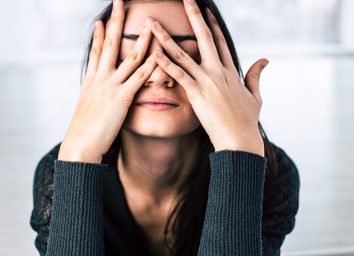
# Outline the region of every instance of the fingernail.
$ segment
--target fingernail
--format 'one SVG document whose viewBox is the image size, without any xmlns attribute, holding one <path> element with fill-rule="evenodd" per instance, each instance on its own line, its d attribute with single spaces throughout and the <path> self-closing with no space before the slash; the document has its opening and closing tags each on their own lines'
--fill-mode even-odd
<svg viewBox="0 0 354 256">
<path fill-rule="evenodd" d="M 113 6 L 115 9 L 118 5 L 118 0 L 113 0 Z"/>
<path fill-rule="evenodd" d="M 195 0 L 188 0 L 186 1 L 190 4 L 194 4 L 195 2 Z"/>
<path fill-rule="evenodd" d="M 262 65 L 262 69 L 263 69 L 268 65 L 269 61 L 267 59 Z"/>
<path fill-rule="evenodd" d="M 147 18 L 145 22 L 145 28 L 151 27 L 150 26 L 151 22 L 150 18 Z"/>
<path fill-rule="evenodd" d="M 162 31 L 162 28 L 159 22 L 157 22 L 155 23 L 155 27 L 158 31 Z"/>
</svg>

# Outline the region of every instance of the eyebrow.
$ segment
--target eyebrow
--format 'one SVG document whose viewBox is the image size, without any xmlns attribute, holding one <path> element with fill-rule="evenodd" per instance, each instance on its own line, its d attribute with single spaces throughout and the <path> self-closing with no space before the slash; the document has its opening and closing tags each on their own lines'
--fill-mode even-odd
<svg viewBox="0 0 354 256">
<path fill-rule="evenodd" d="M 171 35 L 172 39 L 176 42 L 181 42 L 190 40 L 197 41 L 196 37 L 193 35 Z M 133 34 L 123 34 L 122 37 L 123 38 L 135 41 L 139 38 L 139 35 Z"/>
</svg>

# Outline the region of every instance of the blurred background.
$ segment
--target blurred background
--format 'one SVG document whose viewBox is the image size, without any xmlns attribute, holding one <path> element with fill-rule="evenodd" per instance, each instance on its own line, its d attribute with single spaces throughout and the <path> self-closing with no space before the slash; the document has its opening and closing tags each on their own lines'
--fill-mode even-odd
<svg viewBox="0 0 354 256">
<path fill-rule="evenodd" d="M 271 140 L 284 149 L 296 163 L 300 173 L 301 182 L 300 205 L 295 230 L 286 238 L 282 251 L 284 255 L 354 255 L 354 55 L 354 0 L 218 0 L 217 2 L 232 33 L 244 72 L 259 58 L 266 57 L 271 61 L 262 74 L 261 87 L 264 103 L 261 115 L 261 120 Z M 86 40 L 90 31 L 92 18 L 110 2 L 95 0 L 58 1 L 48 0 L 16 0 L 0 2 L 0 29 L 1 33 L 0 52 L 0 215 L 0 255 L 38 255 L 34 245 L 35 233 L 30 227 L 29 223 L 32 206 L 32 186 L 34 171 L 39 159 L 62 139 L 71 119 L 79 95 L 81 59 Z"/>
</svg>

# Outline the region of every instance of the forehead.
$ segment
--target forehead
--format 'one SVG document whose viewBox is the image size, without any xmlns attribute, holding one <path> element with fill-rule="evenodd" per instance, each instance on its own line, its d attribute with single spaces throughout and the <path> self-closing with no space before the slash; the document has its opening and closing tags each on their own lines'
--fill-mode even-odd
<svg viewBox="0 0 354 256">
<path fill-rule="evenodd" d="M 174 1 L 169 0 L 165 1 L 151 2 L 137 1 L 133 1 L 126 5 L 126 15 L 125 19 L 124 32 L 132 33 L 136 33 L 138 34 L 142 27 L 146 18 L 150 16 L 159 21 L 170 34 L 194 34 L 193 30 L 190 24 L 189 20 L 185 11 L 184 6 L 182 1 Z"/>
</svg>

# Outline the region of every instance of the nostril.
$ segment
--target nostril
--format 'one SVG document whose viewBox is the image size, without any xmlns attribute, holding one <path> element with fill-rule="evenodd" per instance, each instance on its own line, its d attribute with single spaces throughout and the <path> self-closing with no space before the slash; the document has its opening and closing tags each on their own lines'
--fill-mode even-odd
<svg viewBox="0 0 354 256">
<path fill-rule="evenodd" d="M 152 83 L 152 81 L 147 81 L 142 85 L 146 86 L 150 86 Z"/>
<path fill-rule="evenodd" d="M 168 86 L 166 87 L 172 88 L 174 85 L 174 81 L 165 81 L 164 84 Z"/>
</svg>

